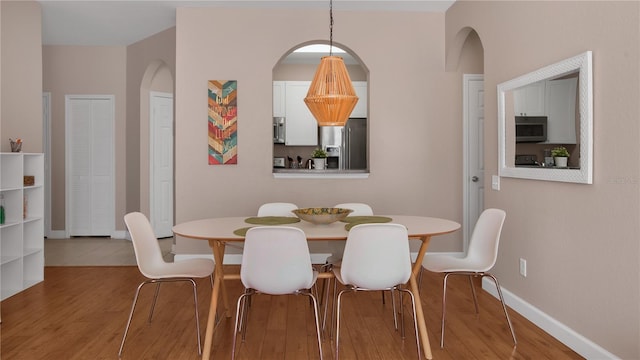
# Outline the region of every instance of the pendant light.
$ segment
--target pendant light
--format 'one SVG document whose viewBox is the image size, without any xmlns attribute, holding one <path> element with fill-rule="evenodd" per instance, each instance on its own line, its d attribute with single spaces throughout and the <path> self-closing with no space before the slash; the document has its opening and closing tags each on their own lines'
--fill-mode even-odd
<svg viewBox="0 0 640 360">
<path fill-rule="evenodd" d="M 350 78 L 343 60 L 341 56 L 333 56 L 332 51 L 333 14 L 332 9 L 332 0 L 330 0 L 330 44 L 329 56 L 322 57 L 319 65 L 304 101 L 320 126 L 344 126 L 346 123 L 358 100 Z"/>
</svg>

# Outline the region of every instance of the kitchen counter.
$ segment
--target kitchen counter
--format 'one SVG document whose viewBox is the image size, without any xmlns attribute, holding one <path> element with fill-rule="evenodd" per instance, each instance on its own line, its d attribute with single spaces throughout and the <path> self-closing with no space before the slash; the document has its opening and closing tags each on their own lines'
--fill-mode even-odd
<svg viewBox="0 0 640 360">
<path fill-rule="evenodd" d="M 273 168 L 273 174 L 274 178 L 296 178 L 319 179 L 364 179 L 369 177 L 369 172 L 366 170 L 350 170 L 328 169 L 301 169 L 279 168 Z"/>
</svg>

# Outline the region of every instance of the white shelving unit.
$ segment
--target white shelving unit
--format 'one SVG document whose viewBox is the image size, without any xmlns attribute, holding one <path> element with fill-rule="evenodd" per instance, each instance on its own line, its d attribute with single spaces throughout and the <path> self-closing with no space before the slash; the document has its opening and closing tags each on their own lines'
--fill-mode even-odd
<svg viewBox="0 0 640 360">
<path fill-rule="evenodd" d="M 2 195 L 5 212 L 5 223 L 0 225 L 0 299 L 3 300 L 44 280 L 44 155 L 32 153 L 0 153 L 0 194 Z M 35 183 L 31 186 L 24 186 L 24 176 L 35 176 Z"/>
</svg>

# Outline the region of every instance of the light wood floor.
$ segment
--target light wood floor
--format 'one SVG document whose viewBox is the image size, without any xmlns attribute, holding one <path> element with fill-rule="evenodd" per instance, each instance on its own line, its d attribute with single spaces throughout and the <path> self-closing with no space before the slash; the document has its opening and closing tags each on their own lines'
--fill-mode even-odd
<svg viewBox="0 0 640 360">
<path fill-rule="evenodd" d="M 136 260 L 131 240 L 119 239 L 115 239 L 107 237 L 74 237 L 66 239 L 45 239 L 44 243 L 45 261 L 45 266 L 75 266 L 136 265 Z M 173 255 L 171 251 L 173 242 L 173 237 L 158 239 L 163 256 L 166 261 L 173 261 Z"/>
<path fill-rule="evenodd" d="M 30 359 L 117 359 L 118 350 L 135 289 L 143 279 L 135 266 L 88 267 L 46 267 L 44 282 L 1 302 L 1 358 L 13 360 Z M 479 290 L 480 314 L 475 314 L 467 279 L 453 276 L 448 293 L 448 316 L 445 349 L 439 349 L 442 275 L 425 273 L 422 285 L 422 298 L 434 359 L 581 359 L 578 355 L 514 312 L 510 313 L 519 343 L 514 349 L 498 300 Z M 197 352 L 191 290 L 187 284 L 163 284 L 152 323 L 146 323 L 153 287 L 143 287 L 122 359 L 199 359 Z M 259 296 L 253 300 L 246 342 L 239 346 L 238 359 L 318 359 L 312 314 L 307 296 Z M 345 295 L 340 346 L 341 359 L 417 359 L 408 300 L 405 305 L 407 337 L 404 341 L 394 329 L 389 302 L 383 306 L 378 292 Z M 220 322 L 214 338 L 212 359 L 230 359 L 233 320 L 233 316 Z M 197 282 L 203 336 L 211 290 L 207 278 Z M 242 290 L 238 281 L 227 281 L 230 300 L 233 304 Z M 325 340 L 322 347 L 326 359 L 333 359 L 334 341 Z M 238 271 L 238 266 L 229 266 L 229 271 Z"/>
</svg>

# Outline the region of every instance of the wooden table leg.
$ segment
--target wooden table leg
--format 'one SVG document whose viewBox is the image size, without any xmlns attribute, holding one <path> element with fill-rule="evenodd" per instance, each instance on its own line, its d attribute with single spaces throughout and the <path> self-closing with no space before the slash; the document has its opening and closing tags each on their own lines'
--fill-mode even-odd
<svg viewBox="0 0 640 360">
<path fill-rule="evenodd" d="M 220 278 L 224 279 L 225 276 L 223 267 L 222 266 L 224 259 L 225 247 L 225 243 L 221 242 L 217 242 L 217 255 L 214 254 L 214 257 L 216 257 L 216 264 L 222 264 L 219 268 L 220 272 Z M 222 299 L 222 303 L 224 307 L 224 313 L 227 318 L 231 317 L 230 305 L 228 299 L 226 288 L 224 281 L 220 283 L 220 288 Z"/>
<path fill-rule="evenodd" d="M 411 290 L 414 296 L 416 303 L 416 318 L 417 320 L 419 333 L 422 341 L 422 345 L 425 357 L 428 359 L 433 359 L 425 321 L 422 306 L 421 300 L 419 294 L 416 276 L 412 274 L 410 278 L 410 282 Z"/>
<path fill-rule="evenodd" d="M 211 354 L 212 342 L 213 334 L 215 326 L 215 322 L 217 307 L 217 301 L 220 287 L 222 282 L 224 281 L 223 278 L 218 276 L 218 271 L 215 272 L 214 283 L 211 298 L 209 311 L 207 324 L 205 336 L 204 348 L 202 354 L 202 360 L 209 360 Z M 216 263 L 216 269 L 220 266 Z"/>
<path fill-rule="evenodd" d="M 211 353 L 213 334 L 215 327 L 215 322 L 217 310 L 218 297 L 221 289 L 223 294 L 223 303 L 225 307 L 224 312 L 230 317 L 226 296 L 226 292 L 224 284 L 224 271 L 223 267 L 224 249 L 224 244 L 218 241 L 210 240 L 209 244 L 212 249 L 215 263 L 214 280 L 206 329 L 204 346 L 202 356 L 202 360 L 209 360 Z"/>
<path fill-rule="evenodd" d="M 424 318 L 424 314 L 420 297 L 418 283 L 417 281 L 424 257 L 430 241 L 431 236 L 426 236 L 422 238 L 421 237 L 422 243 L 416 258 L 410 279 L 410 286 L 416 302 L 416 316 L 419 333 L 422 341 L 422 345 L 425 357 L 428 359 L 433 359 L 425 321 Z"/>
</svg>

